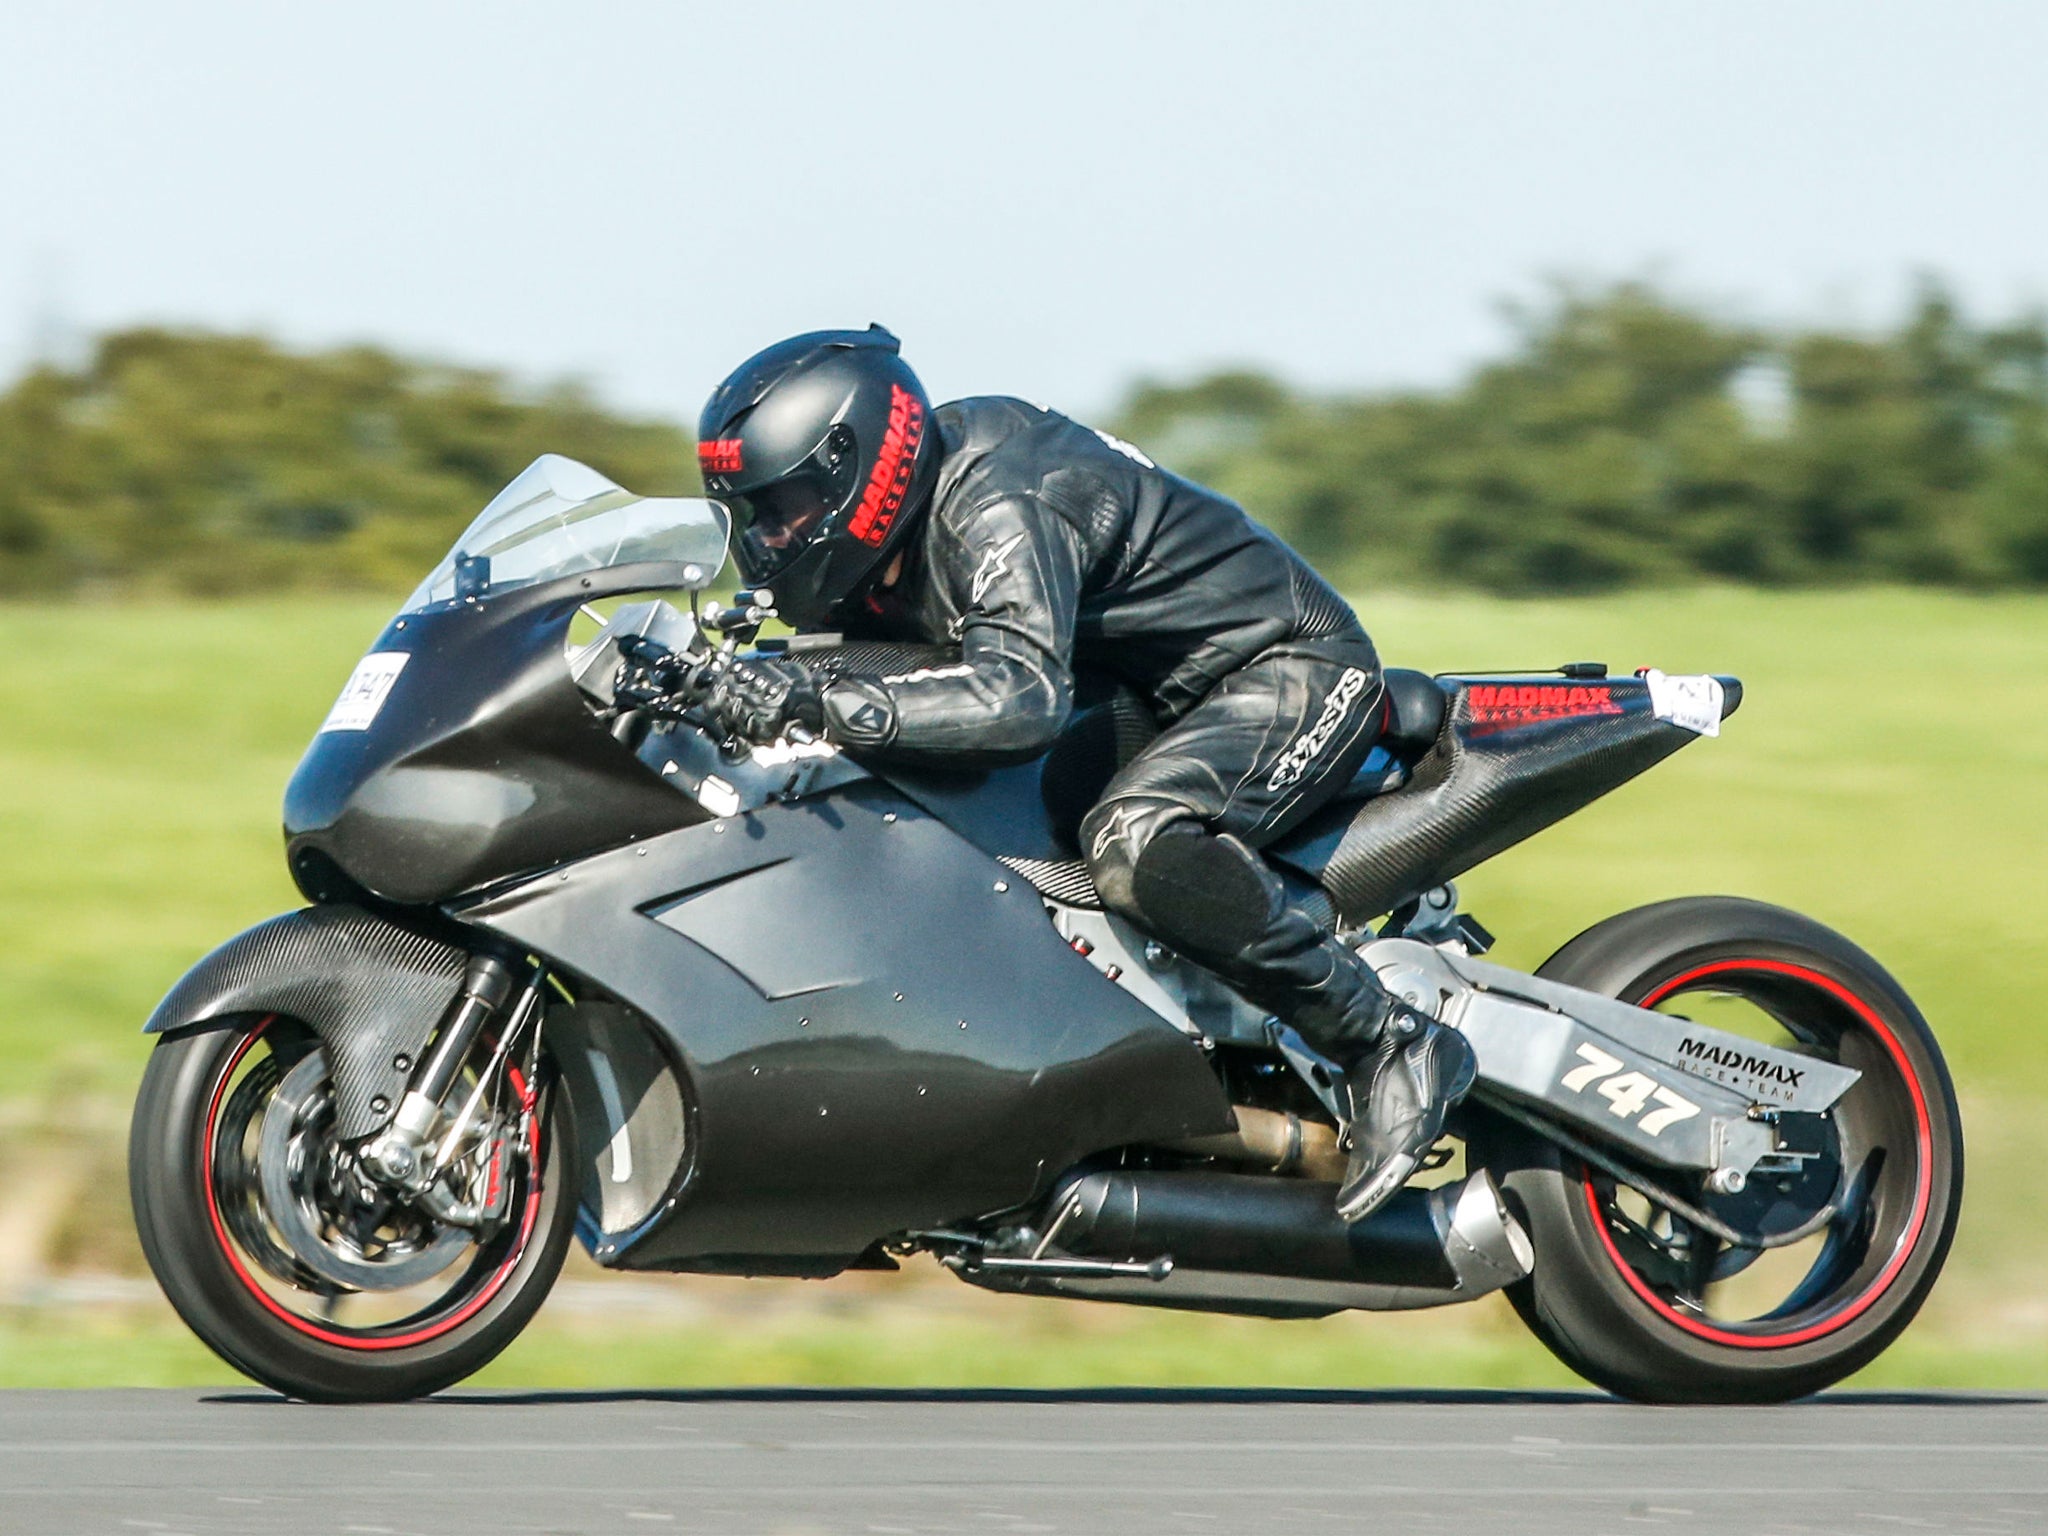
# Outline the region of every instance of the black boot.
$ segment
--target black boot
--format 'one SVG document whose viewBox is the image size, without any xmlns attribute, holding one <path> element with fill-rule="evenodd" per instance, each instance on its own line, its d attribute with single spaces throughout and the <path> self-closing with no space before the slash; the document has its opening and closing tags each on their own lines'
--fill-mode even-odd
<svg viewBox="0 0 2048 1536">
<path fill-rule="evenodd" d="M 1122 871 L 1114 859 L 1097 858 L 1093 866 L 1104 901 L 1129 912 L 1165 942 L 1229 980 L 1247 999 L 1290 1023 L 1309 1045 L 1344 1068 L 1349 1099 L 1350 1168 L 1338 1194 L 1338 1210 L 1348 1221 L 1362 1219 L 1404 1183 L 1442 1132 L 1447 1111 L 1473 1081 L 1474 1056 L 1464 1037 L 1391 997 L 1362 957 L 1289 902 L 1282 878 L 1239 839 L 1207 833 L 1174 804 L 1161 800 L 1132 813 L 1156 822 L 1131 870 Z"/>
<path fill-rule="evenodd" d="M 1349 1164 L 1336 1198 L 1337 1213 L 1347 1222 L 1360 1222 L 1384 1204 L 1417 1170 L 1425 1153 L 1442 1135 L 1448 1110 L 1466 1094 L 1475 1079 L 1476 1057 L 1464 1035 L 1392 999 L 1377 1040 L 1358 1056 L 1343 1060 L 1349 1104 Z"/>
<path fill-rule="evenodd" d="M 1285 1000 L 1270 990 L 1246 991 L 1253 1001 L 1283 1016 L 1307 1042 L 1344 1069 L 1350 1161 L 1335 1204 L 1346 1222 L 1362 1221 L 1411 1178 L 1428 1149 L 1441 1137 L 1448 1111 L 1470 1090 L 1477 1062 L 1466 1037 L 1390 995 L 1360 955 L 1333 938 L 1323 940 L 1312 953 L 1327 965 L 1327 974 L 1314 986 L 1298 987 Z"/>
</svg>

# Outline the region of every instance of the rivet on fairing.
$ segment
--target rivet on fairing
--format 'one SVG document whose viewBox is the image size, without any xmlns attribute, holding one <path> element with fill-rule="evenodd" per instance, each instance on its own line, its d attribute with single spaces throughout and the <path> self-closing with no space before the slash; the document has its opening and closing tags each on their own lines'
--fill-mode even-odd
<svg viewBox="0 0 2048 1536">
<path fill-rule="evenodd" d="M 996 893 L 1006 893 L 1009 889 L 1008 882 L 999 880 L 994 883 L 993 889 Z"/>
<path fill-rule="evenodd" d="M 886 824 L 893 824 L 898 820 L 897 813 L 889 812 L 884 815 L 883 819 Z"/>
<path fill-rule="evenodd" d="M 968 1021 L 963 1019 L 958 1022 L 958 1028 L 963 1031 L 969 1029 Z"/>
</svg>

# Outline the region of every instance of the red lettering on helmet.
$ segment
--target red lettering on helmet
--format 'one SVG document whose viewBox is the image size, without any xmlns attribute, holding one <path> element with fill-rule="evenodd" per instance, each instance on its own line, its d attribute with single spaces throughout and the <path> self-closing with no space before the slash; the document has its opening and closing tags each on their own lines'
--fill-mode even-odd
<svg viewBox="0 0 2048 1536">
<path fill-rule="evenodd" d="M 743 467 L 742 441 L 738 439 L 719 439 L 699 443 L 697 449 L 701 471 L 706 474 L 728 474 L 740 472 Z"/>
<path fill-rule="evenodd" d="M 877 547 L 883 543 L 909 489 L 924 428 L 924 408 L 914 395 L 893 384 L 889 423 L 862 496 L 848 524 L 847 532 L 858 541 Z"/>
</svg>

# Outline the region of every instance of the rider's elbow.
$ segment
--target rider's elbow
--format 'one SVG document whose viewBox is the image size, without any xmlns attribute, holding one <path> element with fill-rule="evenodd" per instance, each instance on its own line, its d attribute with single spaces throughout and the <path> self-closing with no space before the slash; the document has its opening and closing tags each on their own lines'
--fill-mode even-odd
<svg viewBox="0 0 2048 1536">
<path fill-rule="evenodd" d="M 1037 672 L 1000 707 L 985 737 L 986 749 L 1006 762 L 1026 762 L 1044 753 L 1063 730 L 1072 713 L 1071 691 L 1058 676 Z"/>
</svg>

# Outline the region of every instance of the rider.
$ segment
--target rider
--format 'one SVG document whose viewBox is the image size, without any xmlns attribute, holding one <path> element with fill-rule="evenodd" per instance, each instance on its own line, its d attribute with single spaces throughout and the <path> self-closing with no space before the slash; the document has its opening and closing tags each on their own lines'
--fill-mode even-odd
<svg viewBox="0 0 2048 1536">
<path fill-rule="evenodd" d="M 1463 1037 L 1390 996 L 1360 956 L 1288 899 L 1280 877 L 1257 852 L 1330 799 L 1354 774 L 1386 719 L 1379 658 L 1350 608 L 1307 564 L 1231 502 L 1165 471 L 1135 447 L 1016 398 L 971 398 L 934 409 L 890 332 L 877 327 L 800 334 L 743 362 L 713 393 L 700 419 L 699 454 L 707 489 L 733 510 L 738 569 L 796 628 L 958 646 L 958 659 L 888 675 L 824 672 L 791 655 L 736 665 L 711 703 L 728 730 L 769 742 L 795 723 L 861 754 L 964 768 L 1027 760 L 1046 750 L 1071 715 L 1074 664 L 1114 676 L 1143 699 L 1163 730 L 1113 777 L 1080 825 L 1080 847 L 1103 903 L 1178 952 L 1210 968 L 1345 1069 L 1351 1158 L 1336 1203 L 1347 1220 L 1366 1216 L 1406 1181 L 1472 1080 L 1473 1056 Z"/>
</svg>

